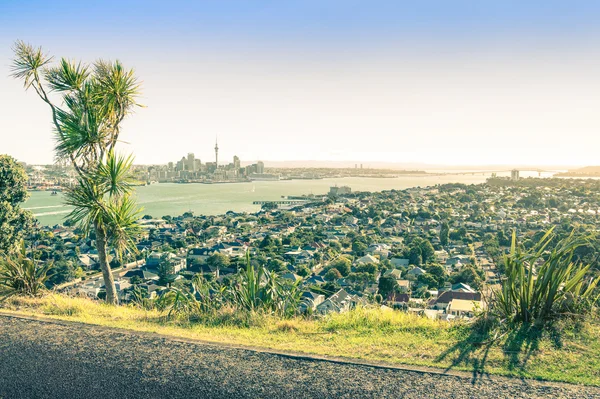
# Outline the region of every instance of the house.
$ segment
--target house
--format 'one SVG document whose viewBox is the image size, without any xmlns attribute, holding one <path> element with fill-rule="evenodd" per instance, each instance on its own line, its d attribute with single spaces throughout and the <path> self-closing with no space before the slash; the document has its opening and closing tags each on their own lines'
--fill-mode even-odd
<svg viewBox="0 0 600 399">
<path fill-rule="evenodd" d="M 186 260 L 172 253 L 166 252 L 164 253 L 154 252 L 150 254 L 146 260 L 146 268 L 152 270 L 158 270 L 160 266 L 161 262 L 168 262 L 173 269 L 174 273 L 177 273 L 182 270 L 186 269 Z"/>
<path fill-rule="evenodd" d="M 393 268 L 395 269 L 389 269 L 385 271 L 384 276 L 391 276 L 397 280 L 400 280 L 401 278 L 401 271 L 397 269 Z"/>
<path fill-rule="evenodd" d="M 447 290 L 440 293 L 436 299 L 430 301 L 430 307 L 434 309 L 442 310 L 447 309 L 448 305 L 452 300 L 457 299 L 469 301 L 481 301 L 481 293 L 477 292 L 467 292 L 461 291 Z"/>
<path fill-rule="evenodd" d="M 337 312 L 341 313 L 349 310 L 353 307 L 356 302 L 356 298 L 351 295 L 344 289 L 340 289 L 340 290 L 328 298 L 322 303 L 315 308 L 318 313 L 325 314 L 332 312 Z"/>
<path fill-rule="evenodd" d="M 402 291 L 406 292 L 410 291 L 410 280 L 402 279 L 397 280 L 397 282 L 398 285 L 401 290 Z"/>
<path fill-rule="evenodd" d="M 290 272 L 286 273 L 281 276 L 283 279 L 289 280 L 295 283 L 302 280 L 302 277 L 294 273 Z"/>
<path fill-rule="evenodd" d="M 409 259 L 405 258 L 399 258 L 395 257 L 390 259 L 390 263 L 395 267 L 401 266 L 405 267 L 409 266 Z"/>
<path fill-rule="evenodd" d="M 460 299 L 452 299 L 448 305 L 446 309 L 446 313 L 458 317 L 464 317 L 468 318 L 473 317 L 476 310 L 478 309 L 482 309 L 483 305 L 481 301 L 468 300 Z"/>
<path fill-rule="evenodd" d="M 358 265 L 373 264 L 379 264 L 379 260 L 373 256 L 369 254 L 368 254 L 356 260 L 356 264 Z"/>
<path fill-rule="evenodd" d="M 407 272 L 407 276 L 418 277 L 418 276 L 426 273 L 427 272 L 423 269 L 419 267 L 414 267 L 414 268 Z"/>
<path fill-rule="evenodd" d="M 302 293 L 300 302 L 299 306 L 299 310 L 302 314 L 310 310 L 314 310 L 321 304 L 325 301 L 325 296 L 321 294 L 317 294 L 309 291 L 305 291 L 307 292 Z"/>
<path fill-rule="evenodd" d="M 144 269 L 138 269 L 140 268 L 136 269 L 130 270 L 122 276 L 130 279 L 135 276 L 139 277 L 141 280 L 146 282 L 149 281 L 158 281 L 160 277 L 156 274 Z"/>
<path fill-rule="evenodd" d="M 207 248 L 193 248 L 188 251 L 187 258 L 190 263 L 201 263 L 206 262 L 206 260 L 210 257 L 211 253 L 209 249 Z"/>
<path fill-rule="evenodd" d="M 323 276 L 317 275 L 318 276 L 313 276 L 307 279 L 306 282 L 307 285 L 319 285 L 327 283 Z"/>
<path fill-rule="evenodd" d="M 87 254 L 82 254 L 78 256 L 78 265 L 82 267 L 83 269 L 87 270 L 94 269 L 99 267 L 99 262 L 98 257 L 97 255 Z"/>
<path fill-rule="evenodd" d="M 399 293 L 393 292 L 395 293 L 390 293 L 386 299 L 388 304 L 392 306 L 393 307 L 403 307 L 407 306 L 407 305 L 410 300 L 410 294 L 406 293 Z"/>
</svg>

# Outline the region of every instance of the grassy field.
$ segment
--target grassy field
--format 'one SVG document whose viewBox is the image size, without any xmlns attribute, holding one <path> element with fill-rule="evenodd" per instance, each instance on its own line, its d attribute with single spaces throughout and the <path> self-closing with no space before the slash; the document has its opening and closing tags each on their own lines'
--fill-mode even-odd
<svg viewBox="0 0 600 399">
<path fill-rule="evenodd" d="M 139 331 L 159 333 L 184 338 L 311 354 L 359 359 L 390 364 L 414 365 L 486 373 L 600 386 L 600 324 L 589 322 L 570 327 L 558 326 L 554 329 L 525 328 L 494 341 L 482 336 L 466 323 L 449 323 L 436 321 L 395 311 L 375 309 L 359 309 L 314 320 L 298 319 L 283 320 L 268 316 L 226 311 L 214 316 L 192 322 L 179 320 L 168 320 L 156 310 L 149 311 L 129 306 L 114 307 L 83 298 L 73 298 L 55 294 L 40 298 L 11 298 L 0 305 L 0 310 L 8 313 L 39 316 Z"/>
</svg>

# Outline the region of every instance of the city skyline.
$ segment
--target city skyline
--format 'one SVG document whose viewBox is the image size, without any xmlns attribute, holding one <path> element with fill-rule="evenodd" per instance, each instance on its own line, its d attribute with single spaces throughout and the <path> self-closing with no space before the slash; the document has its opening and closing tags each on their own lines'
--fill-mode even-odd
<svg viewBox="0 0 600 399">
<path fill-rule="evenodd" d="M 20 4 L 11 0 L 0 3 L 0 92 L 2 151 L 28 163 L 52 163 L 53 145 L 48 109 L 22 90 L 21 84 L 10 77 L 11 46 L 18 38 L 42 47 L 49 53 L 90 62 L 97 58 L 120 59 L 128 67 L 133 67 L 143 82 L 142 108 L 124 122 L 121 151 L 135 154 L 137 164 L 157 164 L 176 157 L 184 148 L 194 148 L 200 158 L 208 158 L 214 149 L 208 143 L 218 134 L 224 160 L 236 155 L 243 159 L 268 161 L 324 161 L 420 163 L 433 165 L 538 164 L 583 166 L 598 163 L 595 150 L 600 144 L 600 124 L 594 107 L 600 100 L 600 53 L 599 4 L 583 2 L 574 10 L 559 2 L 483 4 L 435 2 L 436 7 L 381 1 L 368 5 L 357 2 L 232 2 L 213 4 L 169 3 L 119 3 L 119 16 L 110 12 L 111 7 L 69 2 L 30 2 L 31 12 L 24 12 Z"/>
</svg>

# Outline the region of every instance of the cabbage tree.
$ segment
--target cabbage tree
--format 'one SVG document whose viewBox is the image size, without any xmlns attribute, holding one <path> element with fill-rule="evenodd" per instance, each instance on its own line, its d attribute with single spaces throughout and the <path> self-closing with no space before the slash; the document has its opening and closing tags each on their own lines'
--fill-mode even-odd
<svg viewBox="0 0 600 399">
<path fill-rule="evenodd" d="M 76 171 L 76 184 L 66 192 L 66 204 L 73 206 L 73 211 L 66 217 L 70 220 L 76 222 L 87 232 L 93 231 L 106 290 L 106 302 L 113 304 L 118 303 L 118 297 L 107 255 L 111 249 L 120 257 L 127 251 L 135 251 L 134 239 L 138 231 L 139 209 L 132 197 L 129 174 L 133 158 L 117 155 L 116 148 L 121 132 L 121 123 L 136 108 L 140 85 L 133 71 L 125 68 L 119 61 L 111 62 L 100 60 L 88 65 L 63 58 L 56 63 L 40 49 L 20 41 L 14 44 L 14 58 L 12 66 L 12 77 L 22 80 L 26 90 L 32 89 L 50 108 L 55 137 L 55 149 L 57 161 L 68 163 Z"/>
</svg>

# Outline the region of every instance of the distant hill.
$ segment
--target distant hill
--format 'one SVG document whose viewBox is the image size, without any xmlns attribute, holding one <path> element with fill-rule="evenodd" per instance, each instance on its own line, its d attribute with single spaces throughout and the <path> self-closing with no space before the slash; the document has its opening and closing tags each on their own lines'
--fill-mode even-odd
<svg viewBox="0 0 600 399">
<path fill-rule="evenodd" d="M 600 166 L 586 166 L 586 167 L 575 169 L 571 169 L 567 172 L 557 174 L 554 176 L 563 177 L 600 177 Z"/>
</svg>

